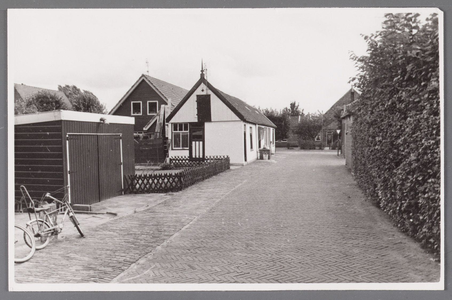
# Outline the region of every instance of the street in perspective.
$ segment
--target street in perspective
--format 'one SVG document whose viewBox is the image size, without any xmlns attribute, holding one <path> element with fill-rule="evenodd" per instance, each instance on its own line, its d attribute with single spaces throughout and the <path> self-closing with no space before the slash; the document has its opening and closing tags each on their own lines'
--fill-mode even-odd
<svg viewBox="0 0 452 300">
<path fill-rule="evenodd" d="M 387 216 L 365 199 L 348 171 L 344 168 L 342 159 L 337 156 L 335 151 L 306 151 L 281 149 L 272 159 L 229 170 L 178 193 L 121 196 L 104 202 L 112 202 L 112 207 L 101 207 L 103 211 L 119 212 L 121 205 L 125 207 L 137 197 L 150 198 L 123 216 L 105 216 L 108 221 L 89 228 L 90 218 L 81 223 L 87 237 L 81 239 L 76 233 L 51 241 L 45 250 L 38 251 L 30 261 L 15 267 L 16 281 L 23 283 L 80 283 L 84 282 L 113 283 L 316 283 L 343 282 L 430 282 L 439 280 L 440 264 L 416 243 L 393 226 Z"/>
</svg>

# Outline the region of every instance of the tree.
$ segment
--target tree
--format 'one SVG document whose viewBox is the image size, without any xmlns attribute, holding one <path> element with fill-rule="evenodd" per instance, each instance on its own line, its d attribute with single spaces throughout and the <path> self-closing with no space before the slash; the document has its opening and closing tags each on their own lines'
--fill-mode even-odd
<svg viewBox="0 0 452 300">
<path fill-rule="evenodd" d="M 290 116 L 298 116 L 304 113 L 302 112 L 304 111 L 300 111 L 299 106 L 299 104 L 294 101 L 292 102 L 291 102 L 288 108 L 284 108 L 283 111 L 283 113 L 285 113 L 289 115 Z"/>
<path fill-rule="evenodd" d="M 69 109 L 68 107 L 61 97 L 53 93 L 43 90 L 33 95 L 30 99 L 26 100 L 25 107 L 25 113 L 40 112 L 52 111 L 57 110 Z"/>
<path fill-rule="evenodd" d="M 273 109 L 263 109 L 262 112 L 266 117 L 274 123 L 277 127 L 275 131 L 275 136 L 276 140 L 282 140 L 286 139 L 290 128 L 289 118 L 289 114 Z"/>
<path fill-rule="evenodd" d="M 15 115 L 37 113 L 38 111 L 35 105 L 27 105 L 28 103 L 27 99 L 26 99 L 19 98 L 15 100 L 14 107 L 14 111 Z"/>
<path fill-rule="evenodd" d="M 72 109 L 76 111 L 96 113 L 100 113 L 103 114 L 107 113 L 105 105 L 101 103 L 95 95 L 89 91 L 85 90 L 82 90 L 77 87 L 73 85 L 66 85 L 62 86 L 58 85 L 58 90 L 63 92 L 68 98 L 72 105 Z"/>
<path fill-rule="evenodd" d="M 307 141 L 315 141 L 316 137 L 322 128 L 323 122 L 323 116 L 321 113 L 317 113 L 313 114 L 309 113 L 300 117 L 300 121 L 294 131 L 294 133 L 298 135 L 300 139 Z"/>
<path fill-rule="evenodd" d="M 355 110 L 352 132 L 353 140 L 353 162 L 355 177 L 359 185 L 370 199 L 379 207 L 390 215 L 399 228 L 418 240 L 424 246 L 439 254 L 440 246 L 441 146 L 441 130 L 439 88 L 439 48 L 438 19 L 435 13 L 421 23 L 419 14 L 407 14 L 386 14 L 382 31 L 364 37 L 368 47 L 367 55 L 361 56 L 351 55 L 358 69 L 358 74 L 352 81 L 361 94 Z"/>
</svg>

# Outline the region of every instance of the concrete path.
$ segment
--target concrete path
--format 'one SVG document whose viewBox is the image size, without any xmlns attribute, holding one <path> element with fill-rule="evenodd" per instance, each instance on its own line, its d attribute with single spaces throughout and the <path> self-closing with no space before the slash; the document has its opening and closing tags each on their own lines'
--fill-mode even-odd
<svg viewBox="0 0 452 300">
<path fill-rule="evenodd" d="M 242 168 L 228 171 L 173 195 L 165 195 L 150 208 L 133 214 L 120 217 L 86 230 L 88 236 L 84 239 L 74 238 L 52 243 L 45 249 L 36 253 L 31 261 L 15 267 L 17 282 L 66 282 L 182 283 L 297 283 L 354 282 L 430 282 L 439 280 L 440 266 L 415 243 L 397 230 L 383 213 L 365 200 L 344 165 L 344 160 L 336 156 L 334 151 L 283 151 L 278 152 L 273 161 L 258 161 Z"/>
</svg>

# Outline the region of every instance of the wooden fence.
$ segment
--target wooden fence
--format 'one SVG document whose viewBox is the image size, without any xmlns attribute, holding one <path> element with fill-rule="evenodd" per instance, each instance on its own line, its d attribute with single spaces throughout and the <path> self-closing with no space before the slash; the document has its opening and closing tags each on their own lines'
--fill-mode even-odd
<svg viewBox="0 0 452 300">
<path fill-rule="evenodd" d="M 222 172 L 230 168 L 230 158 L 222 156 L 224 157 L 208 157 L 204 162 L 192 161 L 185 157 L 176 157 L 170 158 L 170 162 L 177 168 L 182 168 L 178 171 L 144 174 L 129 175 L 125 177 L 126 184 L 125 193 L 166 193 L 179 191 L 198 182 L 206 179 Z"/>
<path fill-rule="evenodd" d="M 162 138 L 156 138 L 154 139 L 142 139 L 144 140 L 135 139 L 135 163 L 159 164 L 163 162 L 165 158 L 164 147 L 164 142 Z"/>
</svg>

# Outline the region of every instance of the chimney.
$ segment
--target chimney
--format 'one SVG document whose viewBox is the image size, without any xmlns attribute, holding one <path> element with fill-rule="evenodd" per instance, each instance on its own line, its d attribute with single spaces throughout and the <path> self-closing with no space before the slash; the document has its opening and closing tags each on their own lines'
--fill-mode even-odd
<svg viewBox="0 0 452 300">
<path fill-rule="evenodd" d="M 351 94 L 350 92 L 351 96 L 350 94 L 351 102 L 354 102 L 354 93 L 355 93 L 352 87 L 351 89 Z"/>
</svg>

